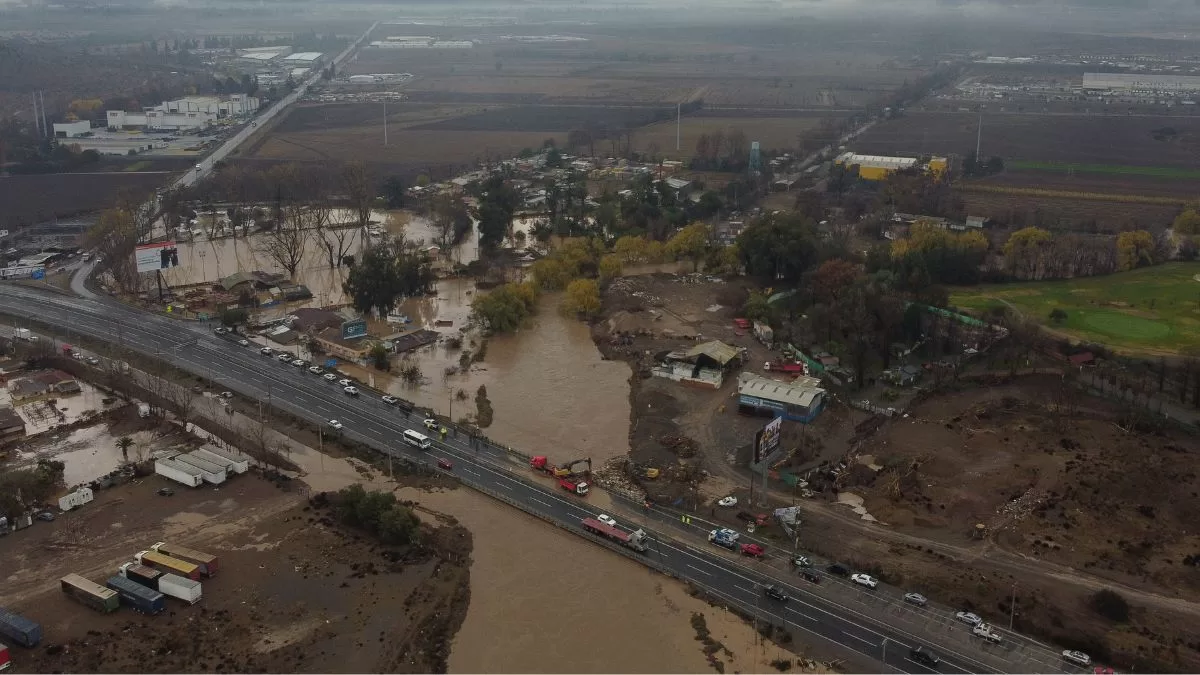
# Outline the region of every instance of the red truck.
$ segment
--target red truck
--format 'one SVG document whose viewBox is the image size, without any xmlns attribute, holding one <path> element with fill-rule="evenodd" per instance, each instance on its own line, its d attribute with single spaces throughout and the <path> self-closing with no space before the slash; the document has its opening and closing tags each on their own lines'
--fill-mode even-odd
<svg viewBox="0 0 1200 675">
<path fill-rule="evenodd" d="M 645 552 L 647 548 L 646 544 L 648 537 L 645 531 L 641 529 L 628 533 L 593 518 L 582 519 L 582 526 L 587 531 L 607 538 L 638 552 Z"/>
<path fill-rule="evenodd" d="M 574 494 L 581 496 L 585 496 L 588 492 L 590 488 L 589 484 L 584 480 L 577 478 L 565 478 L 559 478 L 559 485 L 564 489 Z"/>
<path fill-rule="evenodd" d="M 807 368 L 805 364 L 801 363 L 791 363 L 779 361 L 769 362 L 764 364 L 764 370 L 771 372 L 779 372 L 795 374 L 807 374 Z"/>
</svg>

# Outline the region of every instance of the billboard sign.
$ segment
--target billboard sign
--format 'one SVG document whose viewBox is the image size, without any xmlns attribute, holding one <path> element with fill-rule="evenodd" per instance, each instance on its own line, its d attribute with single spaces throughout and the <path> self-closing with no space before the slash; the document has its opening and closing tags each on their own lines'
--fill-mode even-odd
<svg viewBox="0 0 1200 675">
<path fill-rule="evenodd" d="M 367 324 L 365 319 L 354 319 L 343 322 L 341 329 L 342 339 L 346 340 L 364 337 L 367 335 Z"/>
<path fill-rule="evenodd" d="M 178 250 L 174 241 L 169 241 L 138 245 L 135 250 L 135 258 L 136 268 L 138 273 L 154 272 L 160 270 L 173 268 L 179 265 Z"/>
<path fill-rule="evenodd" d="M 781 446 L 781 437 L 782 417 L 775 417 L 760 430 L 756 433 L 753 457 L 753 463 L 758 466 L 774 459 Z"/>
<path fill-rule="evenodd" d="M 45 269 L 43 265 L 26 265 L 24 266 L 16 266 L 4 268 L 0 268 L 0 279 L 17 279 L 21 278 L 44 279 L 45 273 Z"/>
</svg>

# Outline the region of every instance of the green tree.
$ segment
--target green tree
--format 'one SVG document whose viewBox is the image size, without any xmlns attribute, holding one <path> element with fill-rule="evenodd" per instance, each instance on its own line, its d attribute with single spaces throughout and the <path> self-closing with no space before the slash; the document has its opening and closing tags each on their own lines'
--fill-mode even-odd
<svg viewBox="0 0 1200 675">
<path fill-rule="evenodd" d="M 417 248 L 401 240 L 393 240 L 379 243 L 366 249 L 351 268 L 343 287 L 356 309 L 364 313 L 375 312 L 382 316 L 391 310 L 400 296 L 410 296 L 428 293 L 435 279 L 429 263 Z"/>
<path fill-rule="evenodd" d="M 786 283 L 797 283 L 802 276 L 820 258 L 817 237 L 810 221 L 800 216 L 780 213 L 768 215 L 753 221 L 738 237 L 738 245 L 747 274 L 761 279 L 767 283 L 782 281 Z"/>
<path fill-rule="evenodd" d="M 398 176 L 390 176 L 381 184 L 381 195 L 384 199 L 388 208 L 393 209 L 401 208 L 405 205 L 406 197 L 406 188 L 402 179 Z"/>
<path fill-rule="evenodd" d="M 1200 234 L 1200 213 L 1195 208 L 1189 207 L 1177 216 L 1173 222 L 1173 229 L 1175 234 L 1180 235 L 1193 235 Z"/>
<path fill-rule="evenodd" d="M 505 284 L 484 295 L 477 296 L 472 303 L 473 314 L 489 331 L 497 333 L 511 332 L 520 327 L 528 317 L 532 315 L 536 308 L 538 290 L 531 282 L 517 284 L 513 283 Z"/>
<path fill-rule="evenodd" d="M 584 318 L 590 318 L 596 315 L 601 308 L 601 301 L 599 287 L 595 280 L 589 279 L 577 279 L 568 284 L 562 307 L 564 312 Z"/>
<path fill-rule="evenodd" d="M 1067 312 L 1060 308 L 1054 308 L 1049 314 L 1049 319 L 1056 324 L 1060 324 L 1068 318 Z"/>
<path fill-rule="evenodd" d="M 236 327 L 246 323 L 249 318 L 249 313 L 246 309 L 240 308 L 226 308 L 220 312 L 220 321 L 224 326 L 236 329 Z"/>
<path fill-rule="evenodd" d="M 700 261 L 703 260 L 710 244 L 711 234 L 710 228 L 702 223 L 695 223 L 682 229 L 669 240 L 666 245 L 667 252 L 675 258 L 687 258 L 692 260 L 694 271 L 698 270 Z"/>
<path fill-rule="evenodd" d="M 608 254 L 601 258 L 599 266 L 599 278 L 601 283 L 605 283 L 622 275 L 622 267 L 621 258 L 615 254 Z"/>
<path fill-rule="evenodd" d="M 378 370 L 385 371 L 390 371 L 391 365 L 389 350 L 381 343 L 375 343 L 371 348 L 368 355 L 372 362 L 374 367 Z"/>
<path fill-rule="evenodd" d="M 128 436 L 123 436 L 117 439 L 116 444 L 122 455 L 123 461 L 129 462 L 128 454 L 129 448 L 134 444 L 134 440 Z"/>
<path fill-rule="evenodd" d="M 541 288 L 549 290 L 559 290 L 565 287 L 572 277 L 572 271 L 566 266 L 562 260 L 554 257 L 547 257 L 534 262 L 529 268 L 531 276 Z"/>
<path fill-rule="evenodd" d="M 641 236 L 625 235 L 617 239 L 614 246 L 614 253 L 619 256 L 625 263 L 634 263 L 642 261 L 646 254 L 647 240 Z"/>
<path fill-rule="evenodd" d="M 475 395 L 476 413 L 476 424 L 481 428 L 486 428 L 492 423 L 494 414 L 492 406 L 488 397 L 485 385 L 480 385 Z"/>
<path fill-rule="evenodd" d="M 1148 231 L 1142 230 L 1121 232 L 1117 238 L 1116 245 L 1118 261 L 1118 270 L 1127 271 L 1149 264 L 1153 264 L 1154 241 L 1153 237 Z"/>
<path fill-rule="evenodd" d="M 493 251 L 498 248 L 508 234 L 515 211 L 520 202 L 520 197 L 501 175 L 495 173 L 483 183 L 479 209 L 479 244 L 486 250 Z"/>
<path fill-rule="evenodd" d="M 1025 279 L 1034 278 L 1043 261 L 1052 240 L 1052 235 L 1046 230 L 1035 227 L 1026 227 L 1013 233 L 1006 242 L 1003 249 L 1006 264 L 1018 276 Z"/>
</svg>

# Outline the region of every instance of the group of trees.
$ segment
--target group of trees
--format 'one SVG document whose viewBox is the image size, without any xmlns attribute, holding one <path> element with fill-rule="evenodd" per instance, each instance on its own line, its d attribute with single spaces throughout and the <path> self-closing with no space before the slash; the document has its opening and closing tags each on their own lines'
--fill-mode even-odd
<svg viewBox="0 0 1200 675">
<path fill-rule="evenodd" d="M 695 151 L 690 162 L 690 167 L 694 170 L 740 172 L 747 168 L 749 159 L 750 143 L 745 133 L 738 127 L 727 132 L 720 129 L 700 135 L 696 142 Z"/>
<path fill-rule="evenodd" d="M 414 511 L 406 505 L 397 502 L 395 495 L 389 492 L 367 491 L 358 483 L 341 490 L 333 497 L 334 511 L 339 520 L 347 525 L 367 531 L 377 537 L 381 543 L 392 545 L 414 544 L 420 541 L 420 520 Z"/>
<path fill-rule="evenodd" d="M 1123 232 L 1115 236 L 1072 233 L 1054 233 L 1038 227 L 1026 227 L 1013 232 L 1002 247 L 1001 270 L 1013 279 L 1026 280 L 1060 279 L 1108 274 L 1168 260 L 1173 254 L 1174 245 L 1167 236 L 1155 237 L 1145 229 Z"/>
<path fill-rule="evenodd" d="M 910 226 L 909 237 L 892 242 L 890 247 L 891 267 L 911 287 L 921 287 L 929 283 L 950 284 L 969 284 L 979 282 L 982 267 L 987 255 L 989 243 L 982 233 L 975 231 L 956 233 L 928 221 L 917 221 Z"/>
<path fill-rule="evenodd" d="M 343 287 L 355 308 L 364 314 L 373 312 L 383 317 L 393 309 L 400 298 L 427 294 L 432 290 L 436 277 L 426 256 L 416 245 L 406 241 L 402 237 L 382 241 L 367 248 L 351 268 Z"/>
<path fill-rule="evenodd" d="M 521 327 L 527 319 L 536 312 L 539 290 L 533 281 L 517 283 L 505 283 L 487 294 L 477 296 L 472 303 L 472 312 L 487 331 L 495 333 L 512 332 Z"/>
</svg>

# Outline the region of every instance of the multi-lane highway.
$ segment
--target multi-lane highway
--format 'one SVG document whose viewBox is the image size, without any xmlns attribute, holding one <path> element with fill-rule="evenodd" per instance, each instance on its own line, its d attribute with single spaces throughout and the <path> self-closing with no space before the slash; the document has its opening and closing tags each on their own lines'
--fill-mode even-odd
<svg viewBox="0 0 1200 675">
<path fill-rule="evenodd" d="M 261 400 L 320 426 L 335 418 L 346 427 L 339 433 L 392 456 L 429 464 L 442 457 L 454 460 L 456 475 L 467 485 L 582 536 L 598 540 L 580 529 L 581 519 L 595 515 L 594 507 L 531 473 L 521 457 L 489 443 L 453 433 L 425 454 L 400 441 L 401 432 L 410 429 L 421 431 L 422 416 L 388 404 L 368 390 L 355 399 L 343 393 L 341 386 L 258 353 L 258 345 L 239 346 L 235 340 L 214 335 L 207 327 L 144 313 L 104 298 L 75 298 L 21 286 L 0 285 L 0 313 L 12 316 L 16 325 L 35 322 L 55 326 L 67 338 L 85 336 L 163 359 L 250 399 Z M 908 658 L 910 646 L 927 645 L 942 657 L 943 672 L 1062 672 L 1066 667 L 1053 649 L 1005 631 L 1003 644 L 991 645 L 977 638 L 946 609 L 914 607 L 901 602 L 902 589 L 865 590 L 826 574 L 819 585 L 812 585 L 771 561 L 742 558 L 705 543 L 706 525 L 661 509 L 648 509 L 615 497 L 613 503 L 625 506 L 612 512 L 626 529 L 645 527 L 654 542 L 644 554 L 608 545 L 663 572 L 688 581 L 764 620 L 794 632 L 801 641 L 842 649 L 867 669 L 887 669 L 905 672 L 930 672 L 929 668 Z M 764 597 L 764 584 L 782 585 L 791 599 L 786 604 Z"/>
<path fill-rule="evenodd" d="M 287 95 L 256 116 L 253 122 L 240 129 L 236 134 L 225 141 L 214 151 L 197 164 L 197 168 L 187 171 L 175 181 L 171 189 L 179 189 L 187 187 L 199 181 L 213 171 L 215 165 L 225 158 L 257 131 L 258 125 L 268 122 L 281 112 L 305 95 L 309 86 L 321 79 L 321 70 L 316 68 Z M 336 66 L 340 65 L 363 44 L 378 24 L 377 21 L 359 38 L 334 58 L 332 63 Z"/>
</svg>

